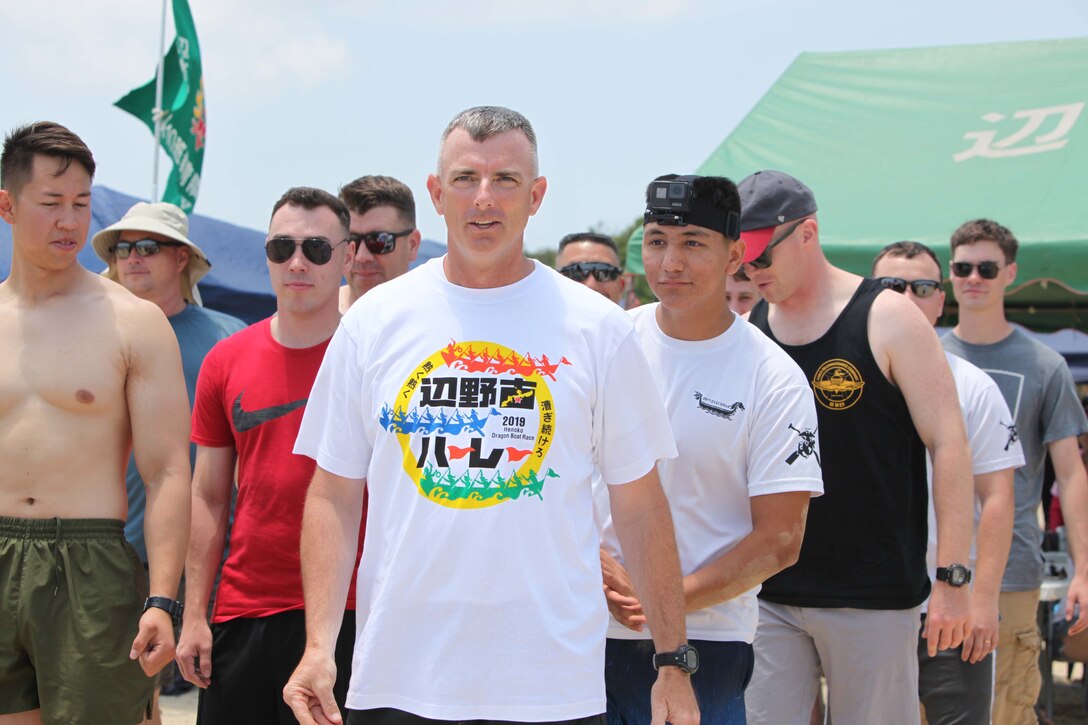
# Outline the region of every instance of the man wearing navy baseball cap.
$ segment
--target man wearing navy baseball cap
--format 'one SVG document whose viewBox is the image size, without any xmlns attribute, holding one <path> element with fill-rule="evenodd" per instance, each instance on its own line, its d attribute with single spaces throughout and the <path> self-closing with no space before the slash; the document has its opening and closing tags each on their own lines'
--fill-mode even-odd
<svg viewBox="0 0 1088 725">
<path fill-rule="evenodd" d="M 952 376 L 933 328 L 914 304 L 877 283 L 833 266 L 821 251 L 815 196 L 804 183 L 779 171 L 758 171 L 738 185 L 742 206 L 741 237 L 746 243 L 745 270 L 764 298 L 750 313 L 750 321 L 778 343 L 806 373 L 816 399 L 825 496 L 811 501 L 798 564 L 766 580 L 760 593 L 755 672 L 745 698 L 750 723 L 808 723 L 821 668 L 828 680 L 834 722 L 919 722 L 917 644 L 921 604 L 930 592 L 925 559 L 927 540 L 926 449 L 934 461 L 934 497 L 938 526 L 938 581 L 932 589 L 926 635 L 930 654 L 959 645 L 969 630 L 966 562 L 971 528 L 971 480 L 967 443 Z"/>
</svg>

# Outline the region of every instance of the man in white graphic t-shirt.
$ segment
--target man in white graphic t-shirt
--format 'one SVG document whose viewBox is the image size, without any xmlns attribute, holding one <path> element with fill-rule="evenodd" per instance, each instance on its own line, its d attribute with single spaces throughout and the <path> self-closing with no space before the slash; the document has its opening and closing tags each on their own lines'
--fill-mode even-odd
<svg viewBox="0 0 1088 725">
<path fill-rule="evenodd" d="M 763 580 L 793 563 L 800 551 L 809 499 L 822 493 L 815 402 L 804 374 L 782 349 L 727 307 L 726 290 L 743 257 L 744 243 L 739 240 L 740 201 L 735 184 L 724 177 L 661 176 L 649 185 L 642 251 L 647 280 L 660 303 L 637 308 L 631 315 L 674 429 L 679 455 L 661 464 L 660 472 L 675 524 L 684 583 L 688 635 L 700 654 L 700 669 L 691 677 L 703 723 L 745 723 L 744 691 L 753 671 L 753 643 L 758 621 L 757 593 Z M 624 567 L 629 558 L 615 537 L 606 497 L 599 495 L 606 591 L 615 618 L 610 622 L 605 669 L 610 723 L 650 723 L 653 673 L 644 663 L 653 646 Z"/>
<path fill-rule="evenodd" d="M 526 118 L 505 108 L 479 107 L 458 114 L 444 132 L 436 173 L 427 180 L 432 201 L 447 223 L 449 254 L 367 292 L 346 314 L 328 350 L 312 391 L 295 450 L 316 459 L 318 468 L 307 498 L 301 545 L 307 617 L 308 648 L 284 692 L 300 723 L 340 721 L 331 698 L 333 619 L 345 596 L 365 485 L 369 496 L 367 540 L 358 574 L 358 632 L 347 705 L 349 723 L 397 724 L 458 721 L 602 723 L 605 709 L 604 658 L 607 609 L 603 596 L 591 479 L 597 471 L 609 485 L 612 516 L 653 630 L 660 669 L 654 692 L 654 723 L 694 724 L 699 718 L 689 676 L 698 654 L 686 644 L 678 557 L 668 505 L 658 480 L 656 462 L 676 455 L 671 430 L 629 317 L 608 299 L 523 256 L 526 221 L 538 210 L 548 183 L 537 171 L 535 135 Z"/>
<path fill-rule="evenodd" d="M 946 352 L 956 385 L 971 450 L 975 495 L 975 528 L 968 568 L 973 571 L 970 606 L 972 630 L 960 646 L 929 655 L 923 638 L 919 639 L 919 696 L 929 724 L 954 723 L 985 725 L 991 721 L 994 674 L 994 651 L 998 646 L 998 597 L 1010 547 L 1014 509 L 1013 478 L 1015 469 L 1025 464 L 1020 441 L 1008 431 L 1014 420 L 997 385 L 986 373 L 961 358 Z M 943 311 L 945 297 L 941 269 L 933 250 L 917 242 L 903 241 L 886 246 L 874 259 L 872 275 L 887 288 L 906 295 L 935 326 Z M 935 513 L 931 499 L 929 510 L 929 542 L 927 557 L 931 578 L 937 577 Z M 930 464 L 929 481 L 932 496 L 932 468 Z"/>
</svg>

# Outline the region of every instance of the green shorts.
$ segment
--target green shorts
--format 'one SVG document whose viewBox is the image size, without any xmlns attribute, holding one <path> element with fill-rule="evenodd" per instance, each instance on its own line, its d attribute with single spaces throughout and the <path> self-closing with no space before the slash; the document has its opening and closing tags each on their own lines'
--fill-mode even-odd
<svg viewBox="0 0 1088 725">
<path fill-rule="evenodd" d="M 124 523 L 105 519 L 25 519 L 0 516 L 0 714 L 11 714 L 40 708 L 43 724 L 117 725 L 141 722 L 148 711 L 155 680 L 146 676 L 138 662 L 128 659 L 149 587 L 142 563 L 124 537 Z"/>
</svg>

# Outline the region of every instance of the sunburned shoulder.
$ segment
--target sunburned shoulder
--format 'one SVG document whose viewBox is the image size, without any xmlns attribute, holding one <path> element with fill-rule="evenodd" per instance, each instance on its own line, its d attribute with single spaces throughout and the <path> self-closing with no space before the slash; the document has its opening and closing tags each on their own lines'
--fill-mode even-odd
<svg viewBox="0 0 1088 725">
<path fill-rule="evenodd" d="M 870 329 L 879 332 L 910 337 L 922 335 L 928 337 L 936 333 L 919 308 L 904 295 L 888 290 L 884 290 L 875 298 L 871 311 Z"/>
</svg>

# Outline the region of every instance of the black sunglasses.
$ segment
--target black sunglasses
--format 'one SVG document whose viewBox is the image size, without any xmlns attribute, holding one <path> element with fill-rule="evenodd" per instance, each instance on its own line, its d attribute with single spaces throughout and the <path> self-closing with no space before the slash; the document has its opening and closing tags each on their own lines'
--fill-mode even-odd
<svg viewBox="0 0 1088 725">
<path fill-rule="evenodd" d="M 357 251 L 361 242 L 371 254 L 378 255 L 388 254 L 394 251 L 397 239 L 411 234 L 415 229 L 409 229 L 398 233 L 383 231 L 349 234 L 348 239 L 356 244 Z"/>
<path fill-rule="evenodd" d="M 611 264 L 600 262 L 576 262 L 559 269 L 559 273 L 577 282 L 582 282 L 592 275 L 598 282 L 615 281 L 622 273 L 622 269 Z"/>
<path fill-rule="evenodd" d="M 989 261 L 984 261 L 976 265 L 968 262 L 954 262 L 951 264 L 953 273 L 956 277 L 965 278 L 970 276 L 973 270 L 977 267 L 980 278 L 991 280 L 996 278 L 1001 268 L 999 262 Z"/>
<path fill-rule="evenodd" d="M 274 263 L 283 263 L 289 260 L 294 254 L 296 246 L 301 246 L 304 256 L 314 264 L 323 265 L 329 262 L 334 248 L 349 241 L 345 239 L 335 245 L 331 244 L 328 239 L 321 237 L 309 237 L 298 239 L 283 236 L 272 238 L 266 241 L 266 257 Z"/>
<path fill-rule="evenodd" d="M 893 277 L 881 277 L 876 280 L 881 283 L 885 288 L 901 294 L 905 293 L 908 286 L 917 298 L 927 298 L 934 294 L 940 287 L 939 281 L 928 279 L 922 279 L 910 281 L 901 278 Z"/>
<path fill-rule="evenodd" d="M 119 242 L 110 249 L 109 253 L 120 259 L 127 259 L 134 249 L 139 257 L 145 257 L 157 255 L 163 247 L 178 247 L 183 245 L 177 242 L 168 242 L 151 239 L 143 239 L 133 242 Z"/>
<path fill-rule="evenodd" d="M 772 262 L 771 257 L 771 253 L 774 247 L 786 240 L 806 219 L 800 219 L 792 225 L 779 237 L 768 244 L 761 254 L 750 262 L 745 263 L 745 266 L 749 266 L 755 269 L 765 269 L 771 266 Z"/>
</svg>

